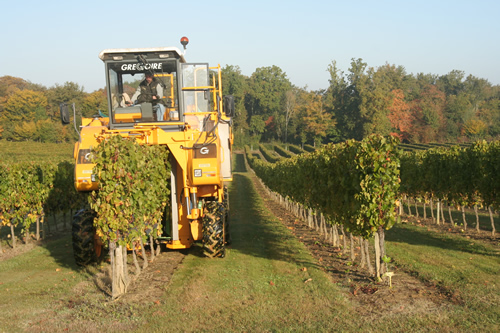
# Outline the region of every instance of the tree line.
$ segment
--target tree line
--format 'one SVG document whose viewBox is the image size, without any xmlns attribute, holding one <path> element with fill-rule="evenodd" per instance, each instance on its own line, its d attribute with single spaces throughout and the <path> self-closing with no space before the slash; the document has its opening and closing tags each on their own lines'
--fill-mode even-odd
<svg viewBox="0 0 500 333">
<path fill-rule="evenodd" d="M 334 61 L 326 67 L 330 75 L 329 86 L 325 89 L 313 91 L 293 85 L 282 70 L 276 66 L 258 68 L 250 77 L 244 76 L 238 66 L 226 66 L 222 71 L 224 93 L 235 95 L 237 115 L 234 120 L 237 144 L 276 141 L 287 143 L 316 145 L 331 142 L 337 143 L 350 139 L 361 140 L 371 134 L 393 135 L 408 143 L 445 142 L 467 142 L 482 139 L 500 138 L 500 86 L 491 84 L 485 79 L 465 75 L 464 71 L 454 70 L 445 75 L 423 74 L 408 74 L 402 66 L 386 64 L 377 68 L 371 67 L 361 59 L 353 59 L 347 72 L 340 70 Z"/>
<path fill-rule="evenodd" d="M 73 82 L 67 82 L 61 85 L 57 84 L 50 88 L 15 77 L 3 75 L 0 79 L 0 139 L 16 141 L 65 142 L 75 142 L 78 138 L 73 127 L 63 126 L 60 121 L 59 108 L 60 103 L 75 103 L 77 114 L 87 117 L 97 114 L 99 110 L 107 111 L 107 103 L 105 89 L 100 89 L 90 93 L 84 92 L 83 87 Z"/>
<path fill-rule="evenodd" d="M 388 64 L 376 68 L 370 67 L 361 59 L 352 59 L 349 69 L 345 72 L 339 69 L 335 60 L 325 68 L 330 74 L 328 88 L 315 91 L 294 85 L 283 70 L 276 65 L 258 68 L 249 76 L 243 75 L 239 66 L 227 65 L 222 69 L 223 93 L 235 96 L 236 114 L 234 121 L 236 144 L 240 146 L 251 143 L 276 141 L 286 143 L 315 145 L 330 142 L 338 143 L 350 139 L 360 140 L 371 134 L 393 135 L 408 143 L 445 142 L 468 142 L 480 139 L 495 139 L 500 137 L 500 86 L 491 84 L 488 80 L 475 77 L 456 69 L 444 75 L 407 73 L 404 67 Z M 74 131 L 70 128 L 61 126 L 59 120 L 59 104 L 64 102 L 75 103 L 79 115 L 89 117 L 107 109 L 105 89 L 100 89 L 87 94 L 82 87 L 72 81 L 48 88 L 19 78 L 5 76 L 0 78 L 0 138 L 17 141 L 34 140 L 45 142 L 76 140 Z"/>
</svg>

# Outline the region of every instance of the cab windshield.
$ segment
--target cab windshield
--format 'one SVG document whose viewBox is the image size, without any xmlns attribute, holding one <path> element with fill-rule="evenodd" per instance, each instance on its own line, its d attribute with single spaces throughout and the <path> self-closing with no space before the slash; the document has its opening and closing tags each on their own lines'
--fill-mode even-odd
<svg viewBox="0 0 500 333">
<path fill-rule="evenodd" d="M 124 124 L 142 122 L 158 122 L 179 121 L 179 100 L 177 90 L 177 64 L 175 60 L 151 60 L 146 63 L 135 61 L 127 61 L 108 63 L 108 98 L 110 102 L 110 116 L 113 124 Z"/>
</svg>

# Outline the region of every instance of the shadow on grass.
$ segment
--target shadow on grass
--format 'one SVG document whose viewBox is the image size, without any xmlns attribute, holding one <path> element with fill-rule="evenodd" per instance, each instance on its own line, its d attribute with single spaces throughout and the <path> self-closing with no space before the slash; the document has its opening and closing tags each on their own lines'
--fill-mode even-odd
<svg viewBox="0 0 500 333">
<path fill-rule="evenodd" d="M 292 262 L 311 267 L 316 266 L 311 259 L 301 253 L 308 251 L 303 251 L 302 246 L 295 238 L 280 222 L 276 221 L 274 215 L 268 212 L 255 189 L 251 179 L 247 176 L 242 174 L 233 174 L 233 183 L 229 190 L 230 206 L 230 216 L 232 243 L 231 248 L 241 253 L 262 258 Z"/>
<path fill-rule="evenodd" d="M 93 278 L 99 269 L 100 262 L 83 267 L 76 265 L 74 258 L 72 247 L 72 240 L 70 234 L 62 234 L 56 237 L 53 237 L 43 241 L 40 246 L 46 250 L 51 258 L 56 263 L 58 267 L 63 268 L 70 269 L 75 271 L 79 271 L 80 274 L 82 274 L 88 278 Z"/>
<path fill-rule="evenodd" d="M 236 172 L 246 172 L 247 170 L 245 163 L 245 159 L 244 154 L 238 153 L 239 154 L 235 154 L 234 169 L 233 171 Z"/>
<path fill-rule="evenodd" d="M 450 250 L 495 257 L 500 257 L 500 255 L 491 251 L 490 249 L 474 241 L 460 237 L 454 237 L 444 234 L 440 234 L 433 232 L 429 232 L 423 228 L 414 226 L 404 225 L 397 225 L 386 232 L 386 240 L 393 242 L 400 242 L 415 245 L 419 245 L 430 246 Z"/>
</svg>

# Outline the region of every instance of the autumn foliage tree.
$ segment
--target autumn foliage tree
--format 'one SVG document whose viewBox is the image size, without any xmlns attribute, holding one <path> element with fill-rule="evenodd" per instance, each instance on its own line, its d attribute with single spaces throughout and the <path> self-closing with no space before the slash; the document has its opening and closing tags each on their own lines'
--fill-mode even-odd
<svg viewBox="0 0 500 333">
<path fill-rule="evenodd" d="M 22 79 L 9 76 L 0 77 L 0 117 L 1 129 L 0 138 L 15 141 L 22 141 L 26 140 L 48 142 L 71 141 L 76 139 L 74 128 L 70 132 L 61 126 L 59 115 L 59 104 L 61 101 L 78 103 L 78 107 L 82 107 L 81 99 L 85 94 L 80 86 L 74 83 L 68 82 L 61 86 L 59 85 L 48 89 L 41 85 L 31 83 Z"/>
<path fill-rule="evenodd" d="M 5 130 L 4 137 L 16 140 L 23 140 L 31 138 L 36 131 L 36 121 L 48 118 L 47 117 L 46 113 L 47 99 L 43 93 L 30 90 L 16 90 L 8 99 L 3 108 L 0 118 Z"/>
<path fill-rule="evenodd" d="M 15 122 L 34 121 L 46 118 L 46 108 L 48 104 L 46 96 L 42 92 L 38 92 L 30 90 L 16 90 L 9 98 L 4 107 L 2 114 L 2 120 L 9 122 Z"/>
<path fill-rule="evenodd" d="M 443 135 L 446 131 L 443 131 L 445 123 L 444 115 L 445 103 L 446 101 L 444 92 L 440 91 L 435 85 L 427 85 L 418 99 L 414 100 L 412 106 L 412 112 L 415 119 L 414 123 L 415 125 L 413 130 L 411 139 L 415 142 L 431 142 L 440 141 L 444 139 Z"/>
<path fill-rule="evenodd" d="M 303 139 L 303 144 L 306 140 L 315 144 L 321 143 L 324 137 L 326 137 L 328 128 L 334 124 L 332 121 L 332 115 L 326 112 L 322 96 L 310 91 L 309 93 L 303 93 L 301 97 L 303 99 L 301 105 L 299 116 L 302 122 L 302 123 L 299 129 Z"/>
<path fill-rule="evenodd" d="M 400 89 L 395 89 L 391 91 L 393 96 L 392 104 L 389 108 L 389 113 L 388 118 L 391 124 L 393 131 L 391 134 L 399 137 L 401 141 L 410 139 L 412 130 L 412 126 L 414 119 L 410 106 L 405 100 L 404 92 Z"/>
</svg>

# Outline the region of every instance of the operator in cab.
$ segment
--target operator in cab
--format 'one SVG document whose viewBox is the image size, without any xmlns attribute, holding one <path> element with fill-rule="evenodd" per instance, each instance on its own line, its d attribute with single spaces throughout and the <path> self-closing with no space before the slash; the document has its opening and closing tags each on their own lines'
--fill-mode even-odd
<svg viewBox="0 0 500 333">
<path fill-rule="evenodd" d="M 164 103 L 162 99 L 163 93 L 163 88 L 161 83 L 154 77 L 152 73 L 145 73 L 145 78 L 140 84 L 136 91 L 129 102 L 126 102 L 128 105 L 146 103 L 153 103 L 153 110 L 156 114 L 157 121 L 164 121 L 165 107 Z"/>
</svg>

